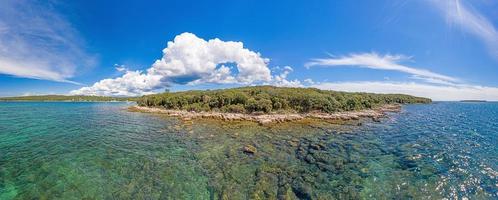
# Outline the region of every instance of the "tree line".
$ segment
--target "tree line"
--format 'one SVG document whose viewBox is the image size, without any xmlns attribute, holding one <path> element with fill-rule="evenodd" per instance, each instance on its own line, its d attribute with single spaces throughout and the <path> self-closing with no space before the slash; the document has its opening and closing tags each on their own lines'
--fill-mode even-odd
<svg viewBox="0 0 498 200">
<path fill-rule="evenodd" d="M 147 95 L 141 97 L 137 99 L 137 104 L 141 106 L 156 107 L 162 107 L 168 109 L 176 109 L 200 112 L 203 111 L 210 111 L 240 113 L 304 113 L 314 111 L 330 113 L 341 111 L 349 111 L 373 108 L 386 104 L 392 104 L 431 103 L 430 99 L 400 94 L 387 94 L 357 93 L 341 92 L 325 90 L 321 90 L 314 88 L 291 88 L 268 86 L 253 86 L 248 87 L 214 90 L 197 90 Z"/>
</svg>

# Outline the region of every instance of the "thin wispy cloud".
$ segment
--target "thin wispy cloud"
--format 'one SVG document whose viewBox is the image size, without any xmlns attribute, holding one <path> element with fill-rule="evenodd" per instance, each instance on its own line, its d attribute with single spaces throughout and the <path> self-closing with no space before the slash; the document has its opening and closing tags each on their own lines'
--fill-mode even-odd
<svg viewBox="0 0 498 200">
<path fill-rule="evenodd" d="M 471 7 L 468 3 L 457 0 L 450 0 L 446 1 L 442 0 L 430 0 L 429 2 L 433 5 L 445 16 L 448 23 L 452 28 L 455 25 L 459 27 L 466 32 L 470 33 L 482 40 L 486 45 L 489 49 L 491 54 L 496 58 L 498 58 L 498 31 L 491 22 L 490 20 L 483 15 L 477 10 Z"/>
<path fill-rule="evenodd" d="M 47 80 L 62 82 L 76 83 L 68 79 L 74 76 L 76 71 L 81 67 L 93 65 L 94 57 L 86 53 L 83 47 L 82 42 L 77 32 L 68 21 L 54 10 L 52 4 L 48 3 L 19 0 L 21 1 L 7 0 L 0 2 L 0 74 L 12 75 L 18 77 Z"/>
<path fill-rule="evenodd" d="M 402 55 L 380 55 L 376 53 L 364 53 L 362 54 L 351 54 L 348 56 L 325 58 L 326 59 L 314 59 L 310 62 L 305 64 L 306 67 L 317 66 L 337 67 L 342 66 L 347 66 L 371 69 L 397 71 L 409 74 L 412 81 L 393 82 L 393 81 L 365 81 L 325 82 L 308 85 L 310 87 L 314 87 L 322 89 L 343 91 L 350 92 L 392 93 L 406 94 L 430 98 L 434 100 L 456 100 L 471 99 L 498 100 L 498 88 L 476 85 L 471 85 L 463 83 L 456 78 L 422 69 L 411 67 L 400 63 L 411 59 L 410 57 Z"/>
<path fill-rule="evenodd" d="M 309 87 L 313 87 L 321 89 L 341 91 L 352 92 L 363 92 L 393 94 L 391 93 L 400 94 L 405 94 L 430 98 L 436 101 L 455 101 L 468 99 L 498 101 L 498 88 L 474 85 L 466 85 L 462 84 L 454 85 L 435 85 L 426 83 L 408 82 L 371 81 L 362 81 L 360 82 L 329 82 L 312 85 Z"/>
<path fill-rule="evenodd" d="M 452 77 L 433 72 L 428 70 L 416 68 L 408 66 L 401 64 L 401 62 L 406 61 L 410 59 L 410 57 L 402 55 L 392 55 L 388 54 L 384 55 L 380 55 L 376 53 L 362 53 L 360 54 L 351 54 L 347 56 L 316 59 L 313 59 L 309 62 L 304 65 L 307 67 L 317 66 L 332 67 L 340 67 L 344 66 L 364 68 L 374 69 L 379 70 L 383 70 L 396 71 L 405 73 L 409 74 L 418 79 L 426 80 L 429 82 L 433 82 L 437 81 L 443 84 L 449 84 L 460 81 L 456 78 Z"/>
</svg>

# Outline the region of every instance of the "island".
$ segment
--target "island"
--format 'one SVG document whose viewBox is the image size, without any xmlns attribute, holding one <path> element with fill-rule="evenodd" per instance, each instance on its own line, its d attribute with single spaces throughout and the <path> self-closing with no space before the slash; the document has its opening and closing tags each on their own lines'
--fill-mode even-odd
<svg viewBox="0 0 498 200">
<path fill-rule="evenodd" d="M 184 120 L 189 120 L 199 118 L 205 118 L 218 119 L 226 121 L 252 121 L 262 124 L 285 122 L 309 118 L 327 120 L 354 120 L 362 118 L 370 118 L 376 122 L 388 112 L 398 112 L 403 104 L 432 103 L 431 99 L 401 94 L 384 94 L 343 92 L 310 88 L 299 88 L 268 86 L 251 86 L 227 89 L 205 90 L 196 90 L 173 92 L 167 92 L 137 97 L 86 96 L 80 95 L 51 95 L 6 97 L 0 98 L 0 101 L 41 101 L 86 102 L 114 102 L 129 101 L 136 102 L 136 105 L 129 107 L 130 111 L 136 112 L 159 113 L 180 118 Z"/>
<path fill-rule="evenodd" d="M 227 89 L 207 90 L 196 90 L 176 92 L 167 92 L 159 94 L 146 95 L 136 99 L 137 105 L 130 107 L 131 111 L 158 113 L 179 117 L 185 120 L 190 120 L 194 118 L 211 118 L 229 121 L 246 120 L 266 124 L 276 122 L 283 122 L 311 118 L 327 120 L 345 120 L 358 119 L 363 117 L 370 118 L 376 121 L 388 112 L 398 112 L 403 104 L 425 103 L 432 103 L 431 99 L 400 94 L 349 93 L 311 88 L 298 88 L 267 86 L 253 86 Z"/>
</svg>

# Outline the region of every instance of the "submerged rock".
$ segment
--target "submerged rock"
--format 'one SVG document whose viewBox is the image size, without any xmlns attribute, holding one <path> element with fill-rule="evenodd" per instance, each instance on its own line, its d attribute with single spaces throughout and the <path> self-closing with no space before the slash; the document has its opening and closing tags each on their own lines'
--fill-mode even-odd
<svg viewBox="0 0 498 200">
<path fill-rule="evenodd" d="M 251 154 L 255 154 L 257 151 L 256 147 L 255 147 L 251 145 L 247 145 L 243 147 L 243 151 L 246 153 Z"/>
<path fill-rule="evenodd" d="M 303 183 L 304 182 L 295 182 L 292 187 L 292 189 L 296 196 L 300 199 L 312 199 L 312 190 L 308 185 Z"/>
<path fill-rule="evenodd" d="M 289 141 L 288 144 L 293 147 L 297 147 L 299 145 L 298 142 L 294 141 Z"/>
</svg>

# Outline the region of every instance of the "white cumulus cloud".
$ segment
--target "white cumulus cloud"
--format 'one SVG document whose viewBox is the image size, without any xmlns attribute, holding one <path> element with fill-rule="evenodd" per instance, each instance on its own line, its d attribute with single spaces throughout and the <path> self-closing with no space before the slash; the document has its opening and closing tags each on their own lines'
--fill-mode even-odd
<svg viewBox="0 0 498 200">
<path fill-rule="evenodd" d="M 308 78 L 304 80 L 305 83 L 309 85 L 315 84 L 315 83 L 312 79 Z"/>
<path fill-rule="evenodd" d="M 134 96 L 139 95 L 152 94 L 154 89 L 162 88 L 166 83 L 161 81 L 162 77 L 158 75 L 151 75 L 143 73 L 140 71 L 128 71 L 121 77 L 110 79 L 105 79 L 100 81 L 96 83 L 90 87 L 83 87 L 77 90 L 71 91 L 71 94 L 76 95 L 86 95 L 109 96 Z"/>
<path fill-rule="evenodd" d="M 280 71 L 280 74 L 275 75 L 271 83 L 266 83 L 268 84 L 277 86 L 282 87 L 303 87 L 303 84 L 298 80 L 297 79 L 293 80 L 287 80 L 288 75 L 292 72 L 293 72 L 293 68 L 289 66 L 286 66 L 282 68 L 278 67 L 275 68 L 276 71 Z"/>
<path fill-rule="evenodd" d="M 264 58 L 258 53 L 243 47 L 243 42 L 223 41 L 219 39 L 204 40 L 191 33 L 183 33 L 175 37 L 173 41 L 168 42 L 167 46 L 163 51 L 163 57 L 153 63 L 151 67 L 144 72 L 136 71 L 127 71 L 124 76 L 112 79 L 105 79 L 98 82 L 91 86 L 72 91 L 71 94 L 102 95 L 114 95 L 133 96 L 151 93 L 155 90 L 173 84 L 187 84 L 220 83 L 251 84 L 261 82 L 271 82 L 272 78 L 270 70 L 267 65 L 269 59 Z"/>
</svg>

